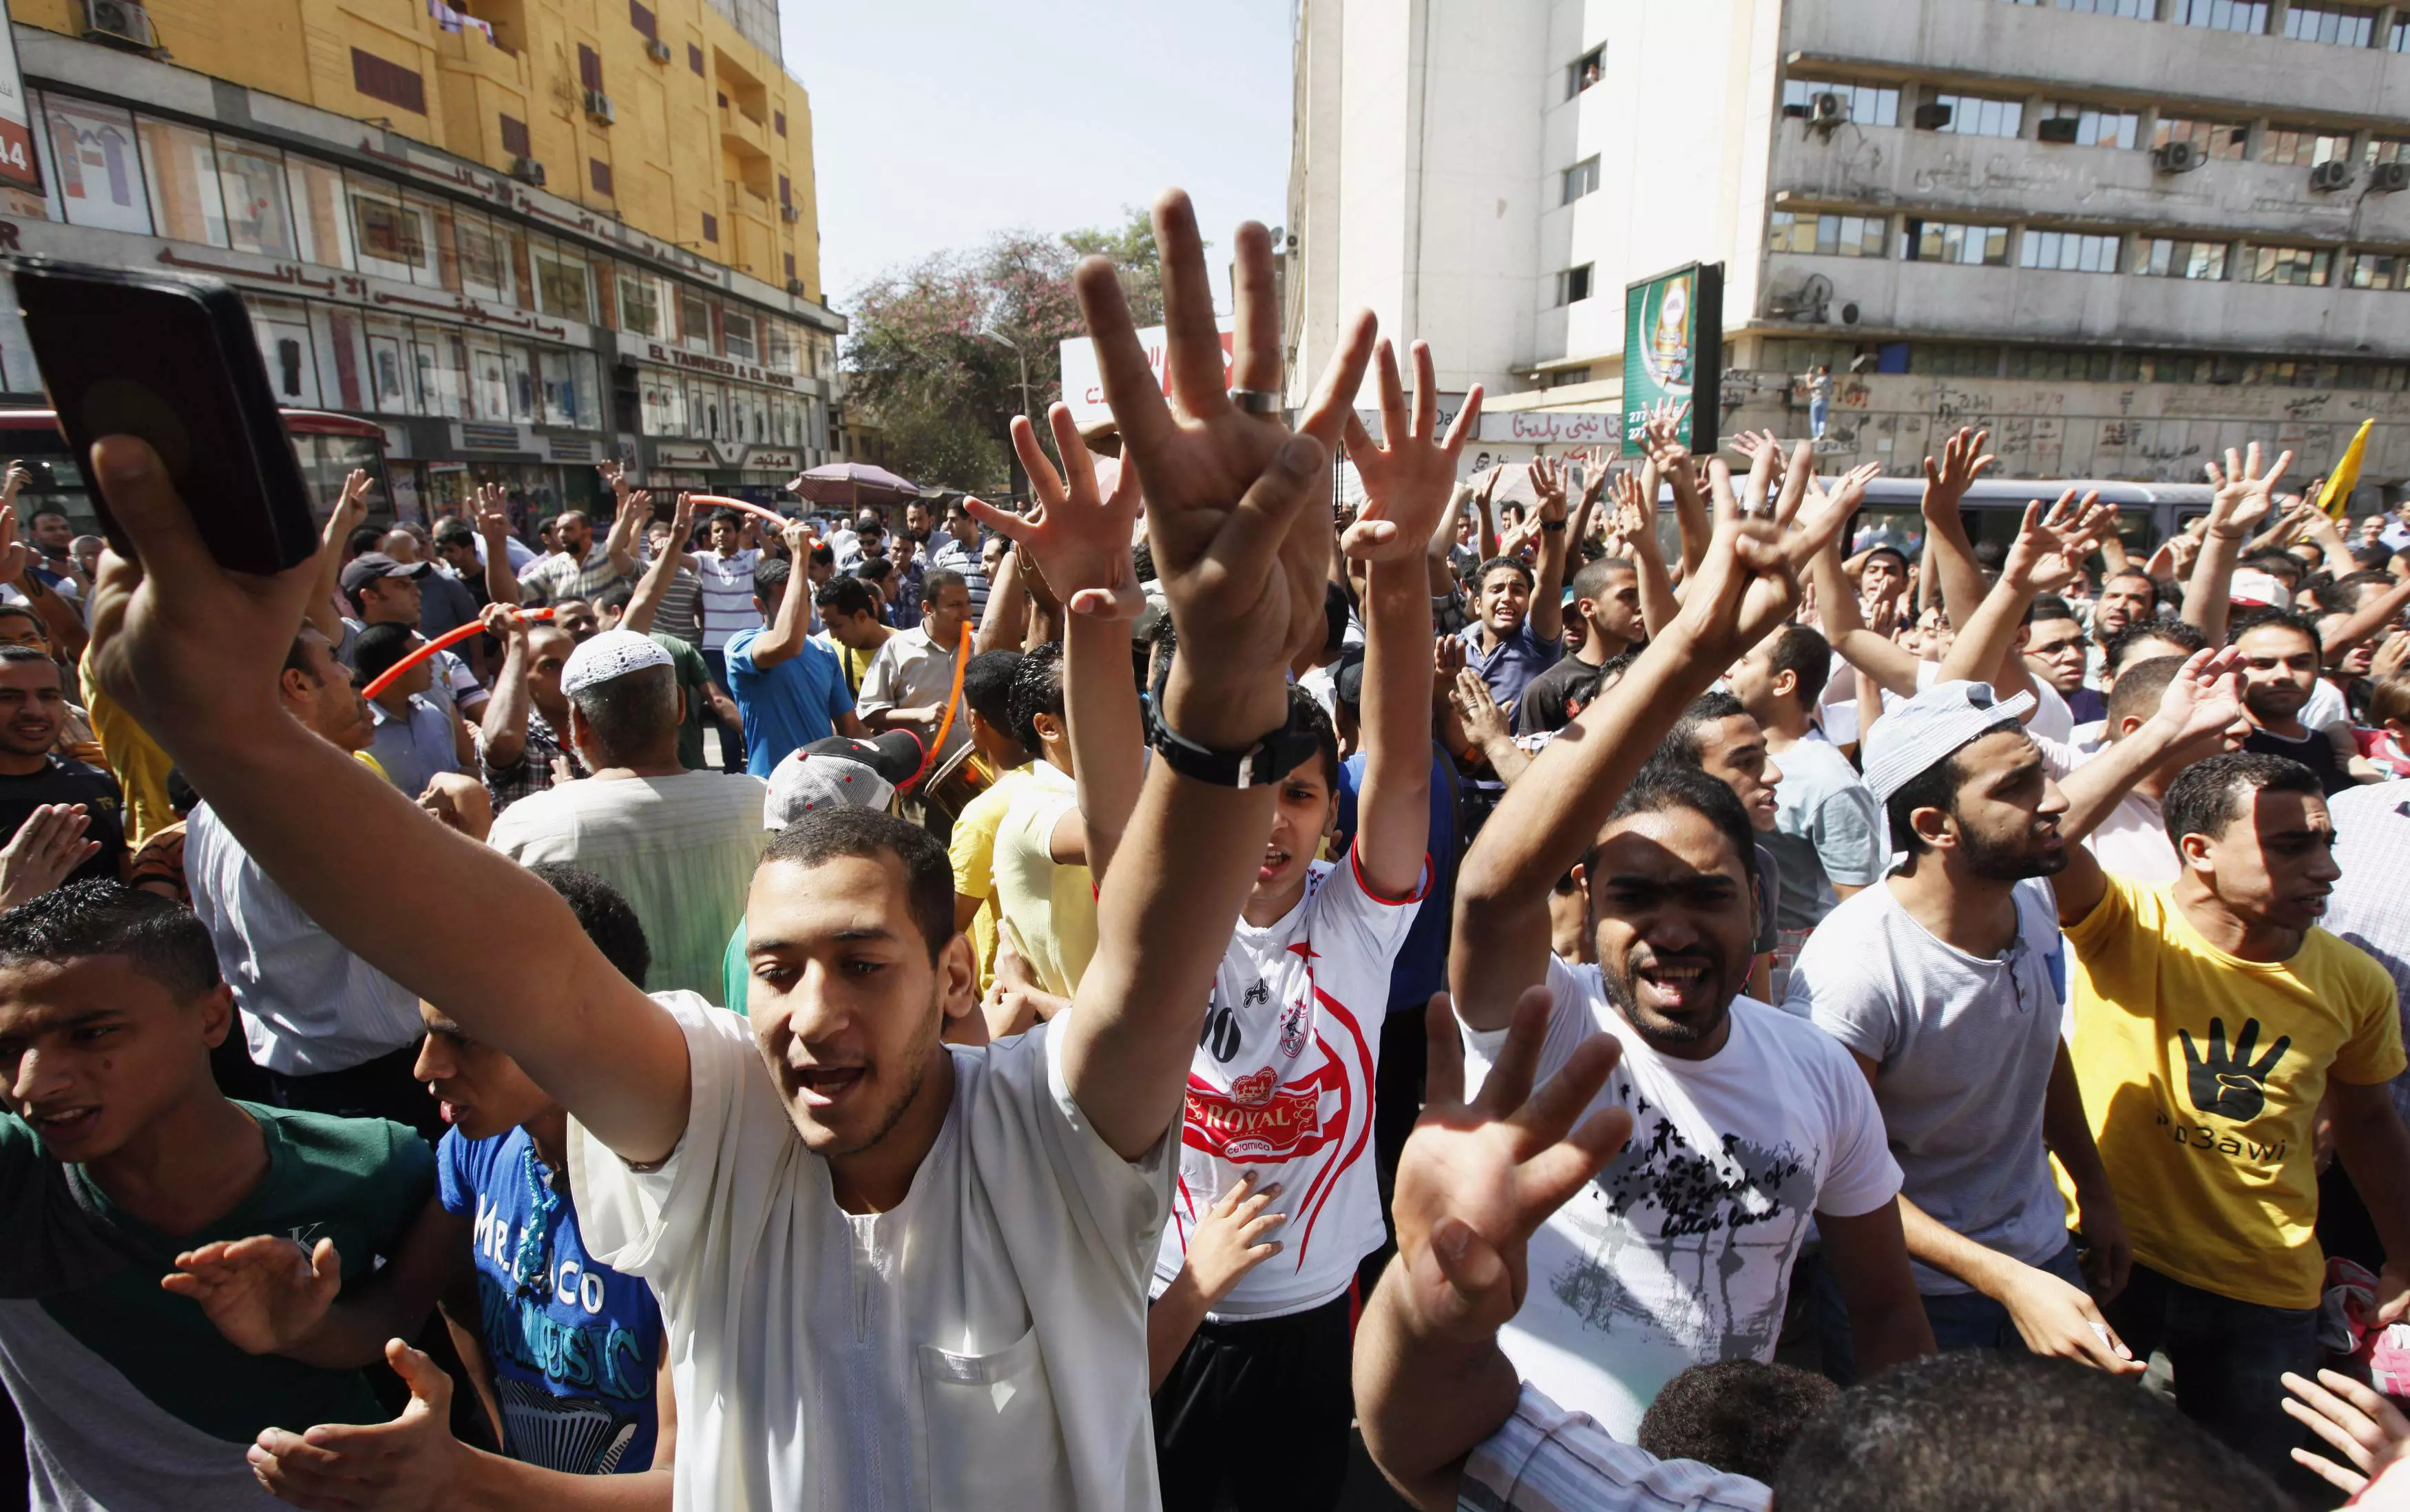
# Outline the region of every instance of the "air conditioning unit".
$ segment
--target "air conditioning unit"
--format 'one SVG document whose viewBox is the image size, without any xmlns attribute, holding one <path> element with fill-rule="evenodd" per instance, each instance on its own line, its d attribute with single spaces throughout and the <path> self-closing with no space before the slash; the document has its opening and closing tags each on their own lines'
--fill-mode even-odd
<svg viewBox="0 0 2410 1512">
<path fill-rule="evenodd" d="M 2336 192 L 2347 188 L 2354 179 L 2354 171 L 2349 162 L 2337 159 L 2315 165 L 2310 171 L 2309 180 L 2311 190 L 2323 193 Z"/>
<path fill-rule="evenodd" d="M 614 110 L 611 98 L 606 93 L 596 89 L 586 89 L 583 95 L 584 111 L 588 117 L 602 124 L 610 124 L 614 119 Z"/>
<path fill-rule="evenodd" d="M 806 296 L 806 287 L 802 278 L 788 278 L 786 285 L 787 293 L 799 298 Z"/>
<path fill-rule="evenodd" d="M 546 181 L 544 167 L 540 161 L 528 156 L 515 157 L 511 170 L 512 176 L 521 182 L 536 187 L 543 187 Z"/>
<path fill-rule="evenodd" d="M 1850 120 L 1850 105 L 1847 97 L 1836 92 L 1821 92 L 1812 95 L 1809 102 L 1808 118 L 1811 126 L 1829 130 Z"/>
<path fill-rule="evenodd" d="M 782 220 L 788 223 L 797 223 L 800 219 L 800 212 L 798 208 L 791 204 L 780 204 L 779 212 Z"/>
<path fill-rule="evenodd" d="M 147 51 L 155 50 L 158 44 L 145 7 L 132 0 L 86 0 L 85 10 L 86 27 L 83 35 L 86 39 L 109 42 Z"/>
<path fill-rule="evenodd" d="M 2184 173 L 2198 169 L 2207 159 L 2203 150 L 2192 141 L 2178 139 L 2153 150 L 2152 155 L 2158 171 L 2169 174 Z"/>
<path fill-rule="evenodd" d="M 2391 193 L 2410 189 L 2410 162 L 2388 162 L 2374 165 L 2371 171 L 2370 188 L 2372 192 Z"/>
<path fill-rule="evenodd" d="M 1916 130 L 1939 131 L 1952 125 L 1954 113 L 1953 107 L 1948 104 L 1927 103 L 1915 108 L 1912 113 L 1912 124 Z"/>
<path fill-rule="evenodd" d="M 665 64 L 671 61 L 673 54 L 672 49 L 666 44 L 657 39 L 647 39 L 646 50 L 647 55 L 653 62 Z"/>
<path fill-rule="evenodd" d="M 2040 142 L 2069 145 L 2077 143 L 2080 131 L 2080 119 L 2071 117 L 2044 118 L 2038 123 L 2037 138 Z"/>
</svg>

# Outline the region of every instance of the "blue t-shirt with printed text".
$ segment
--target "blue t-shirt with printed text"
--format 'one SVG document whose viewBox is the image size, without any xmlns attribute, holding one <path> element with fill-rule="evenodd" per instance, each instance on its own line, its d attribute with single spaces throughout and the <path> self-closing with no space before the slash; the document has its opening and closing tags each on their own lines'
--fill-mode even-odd
<svg viewBox="0 0 2410 1512">
<path fill-rule="evenodd" d="M 532 1141 L 523 1127 L 473 1142 L 452 1129 L 438 1150 L 439 1195 L 445 1211 L 471 1219 L 481 1330 L 502 1411 L 505 1453 L 514 1460 L 572 1474 L 633 1473 L 651 1467 L 659 1429 L 655 1393 L 665 1338 L 661 1315 L 648 1285 L 593 1260 L 582 1244 L 573 1202 L 566 1193 L 551 1216 L 542 1295 L 523 1294 L 512 1267 L 534 1205 L 529 1177 Z"/>
</svg>

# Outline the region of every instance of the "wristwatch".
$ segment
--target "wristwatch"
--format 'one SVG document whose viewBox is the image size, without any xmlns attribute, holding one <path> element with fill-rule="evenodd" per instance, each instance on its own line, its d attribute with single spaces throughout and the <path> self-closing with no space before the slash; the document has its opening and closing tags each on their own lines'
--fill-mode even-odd
<svg viewBox="0 0 2410 1512">
<path fill-rule="evenodd" d="M 1561 533 L 1567 529 L 1567 522 L 1563 520 L 1543 520 L 1540 526 L 1542 531 L 1547 533 Z"/>
<path fill-rule="evenodd" d="M 1174 771 L 1192 779 L 1230 788 L 1246 789 L 1278 782 L 1314 753 L 1319 741 L 1311 730 L 1300 726 L 1293 712 L 1288 722 L 1241 750 L 1217 750 L 1188 740 L 1159 719 L 1155 721 L 1150 743 Z"/>
</svg>

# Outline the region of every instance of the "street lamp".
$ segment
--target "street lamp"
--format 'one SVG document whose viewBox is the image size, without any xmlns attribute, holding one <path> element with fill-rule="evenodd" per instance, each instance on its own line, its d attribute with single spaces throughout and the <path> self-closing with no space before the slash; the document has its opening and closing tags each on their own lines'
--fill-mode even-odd
<svg viewBox="0 0 2410 1512">
<path fill-rule="evenodd" d="M 976 333 L 980 337 L 994 341 L 1014 352 L 1018 365 L 1023 414 L 1029 416 L 1034 426 L 1038 417 L 1031 413 L 1026 357 L 1021 344 L 995 328 L 992 315 Z M 1008 447 L 1008 456 L 1014 480 L 1014 499 L 1016 503 L 1025 502 L 1023 482 L 1023 472 L 1016 459 Z"/>
</svg>

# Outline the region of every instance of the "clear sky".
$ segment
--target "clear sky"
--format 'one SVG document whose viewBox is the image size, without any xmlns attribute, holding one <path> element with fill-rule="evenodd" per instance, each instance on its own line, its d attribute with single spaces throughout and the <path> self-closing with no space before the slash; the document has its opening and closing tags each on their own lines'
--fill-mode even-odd
<svg viewBox="0 0 2410 1512">
<path fill-rule="evenodd" d="M 1196 201 L 1218 298 L 1227 309 L 1227 262 L 1233 228 L 1246 218 L 1279 226 L 1285 218 L 1291 110 L 1290 0 L 779 0 L 786 65 L 810 90 L 824 288 L 835 306 L 879 270 L 1017 226 L 1051 233 L 1121 222 L 1124 205 L 1143 206 L 1165 185 L 1184 187 Z"/>
</svg>

